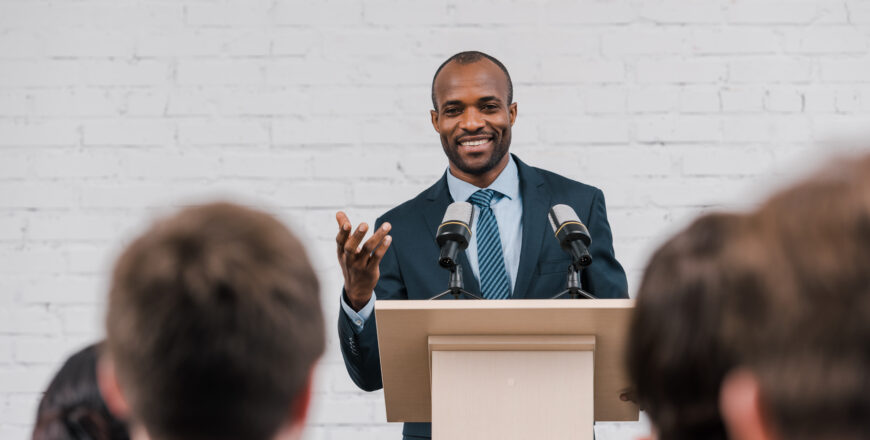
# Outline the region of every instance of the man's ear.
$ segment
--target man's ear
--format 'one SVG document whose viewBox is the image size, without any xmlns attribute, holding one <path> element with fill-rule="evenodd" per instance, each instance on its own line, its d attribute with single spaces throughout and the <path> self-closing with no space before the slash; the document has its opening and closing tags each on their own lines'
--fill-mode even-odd
<svg viewBox="0 0 870 440">
<path fill-rule="evenodd" d="M 438 112 L 435 110 L 430 110 L 430 114 L 431 120 L 432 125 L 435 130 L 435 131 L 440 133 L 438 126 Z"/>
<path fill-rule="evenodd" d="M 517 104 L 516 102 L 509 104 L 510 124 L 512 127 L 517 117 Z"/>
<path fill-rule="evenodd" d="M 100 357 L 97 366 L 97 379 L 99 390 L 109 410 L 118 418 L 122 420 L 128 420 L 130 413 L 129 405 L 122 391 L 118 380 L 114 362 L 109 355 L 105 354 Z"/>
<path fill-rule="evenodd" d="M 766 420 L 761 401 L 760 385 L 756 376 L 747 369 L 740 368 L 729 373 L 723 381 L 720 391 L 720 408 L 730 439 L 735 440 L 774 440 L 778 438 L 772 434 L 770 427 L 770 420 Z"/>
</svg>

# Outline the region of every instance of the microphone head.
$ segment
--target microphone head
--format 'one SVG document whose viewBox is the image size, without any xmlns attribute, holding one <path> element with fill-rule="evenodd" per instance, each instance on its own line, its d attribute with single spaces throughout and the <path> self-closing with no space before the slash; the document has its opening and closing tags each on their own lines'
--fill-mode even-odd
<svg viewBox="0 0 870 440">
<path fill-rule="evenodd" d="M 473 208 L 471 204 L 467 202 L 454 202 L 446 209 L 445 214 L 436 234 L 436 241 L 439 246 L 444 246 L 445 242 L 450 241 L 456 241 L 461 249 L 465 249 L 471 236 L 470 225 L 472 222 L 473 212 Z"/>
<path fill-rule="evenodd" d="M 460 252 L 467 248 L 471 236 L 470 225 L 472 222 L 473 212 L 473 208 L 471 204 L 467 202 L 454 202 L 447 207 L 442 222 L 437 231 L 436 236 L 436 241 L 440 248 L 439 264 L 444 267 L 452 270 L 457 264 L 457 259 Z"/>
<path fill-rule="evenodd" d="M 587 247 L 591 241 L 591 237 L 586 227 L 580 220 L 573 208 L 564 204 L 558 204 L 551 207 L 548 213 L 548 219 L 556 237 L 564 248 L 567 244 L 567 242 L 580 239 Z"/>
<path fill-rule="evenodd" d="M 468 226 L 471 222 L 473 213 L 473 207 L 471 203 L 467 202 L 454 202 L 448 206 L 443 217 L 442 224 L 449 222 L 461 222 Z"/>
</svg>

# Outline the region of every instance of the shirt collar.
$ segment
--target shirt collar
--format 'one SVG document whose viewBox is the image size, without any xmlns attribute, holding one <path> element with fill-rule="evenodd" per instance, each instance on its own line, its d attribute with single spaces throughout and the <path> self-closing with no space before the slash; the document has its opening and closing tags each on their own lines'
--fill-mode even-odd
<svg viewBox="0 0 870 440">
<path fill-rule="evenodd" d="M 517 200 L 519 195 L 519 176 L 517 166 L 513 157 L 509 155 L 509 161 L 506 167 L 499 175 L 486 189 L 491 189 L 500 193 L 504 196 L 513 200 Z M 473 184 L 466 182 L 452 175 L 448 167 L 447 176 L 447 183 L 449 192 L 454 201 L 467 201 L 472 194 L 481 189 Z"/>
</svg>

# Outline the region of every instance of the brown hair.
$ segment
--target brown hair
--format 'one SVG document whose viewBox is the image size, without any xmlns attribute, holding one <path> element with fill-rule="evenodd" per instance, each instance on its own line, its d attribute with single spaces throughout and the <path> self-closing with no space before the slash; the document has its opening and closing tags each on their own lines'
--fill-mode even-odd
<svg viewBox="0 0 870 440">
<path fill-rule="evenodd" d="M 142 423 L 154 438 L 239 439 L 264 440 L 274 435 L 288 416 L 295 398 L 303 391 L 313 365 L 324 349 L 324 330 L 318 282 L 301 243 L 278 220 L 264 213 L 225 202 L 190 208 L 155 224 L 125 250 L 114 269 L 107 314 L 107 346 L 135 419 Z"/>
<path fill-rule="evenodd" d="M 652 257 L 639 290 L 627 353 L 628 370 L 636 389 L 638 401 L 646 409 L 662 440 L 727 438 L 718 408 L 719 385 L 730 370 L 741 365 L 752 369 L 760 378 L 763 406 L 784 438 L 801 440 L 815 438 L 870 438 L 870 299 L 870 156 L 857 161 L 840 162 L 776 195 L 751 214 L 706 214 L 662 246 Z"/>
<path fill-rule="evenodd" d="M 773 283 L 768 295 L 777 300 L 777 310 L 768 317 L 773 324 L 763 350 L 757 351 L 746 363 L 759 377 L 765 408 L 784 437 L 797 440 L 818 438 L 863 439 L 870 438 L 870 296 L 870 155 L 856 160 L 837 161 L 819 173 L 772 197 L 757 211 L 757 227 L 771 256 L 781 263 L 784 274 L 779 282 Z"/>
<path fill-rule="evenodd" d="M 726 439 L 725 429 L 718 411 L 718 391 L 720 382 L 735 363 L 735 355 L 723 339 L 721 309 L 729 292 L 748 280 L 730 277 L 735 273 L 722 270 L 728 266 L 730 239 L 741 230 L 743 217 L 731 214 L 717 213 L 703 216 L 667 242 L 655 252 L 646 270 L 639 291 L 630 330 L 627 352 L 628 371 L 634 385 L 639 405 L 646 410 L 657 429 L 659 438 L 665 440 L 698 439 Z"/>
</svg>

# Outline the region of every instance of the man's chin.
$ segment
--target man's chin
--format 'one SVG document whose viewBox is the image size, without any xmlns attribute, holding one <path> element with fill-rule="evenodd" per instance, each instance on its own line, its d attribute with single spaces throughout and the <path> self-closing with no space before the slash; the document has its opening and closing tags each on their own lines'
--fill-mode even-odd
<svg viewBox="0 0 870 440">
<path fill-rule="evenodd" d="M 464 161 L 456 165 L 458 169 L 467 174 L 477 176 L 483 175 L 495 168 L 495 164 L 488 161 L 481 163 L 470 163 Z"/>
</svg>

